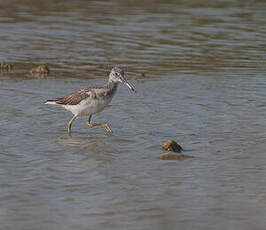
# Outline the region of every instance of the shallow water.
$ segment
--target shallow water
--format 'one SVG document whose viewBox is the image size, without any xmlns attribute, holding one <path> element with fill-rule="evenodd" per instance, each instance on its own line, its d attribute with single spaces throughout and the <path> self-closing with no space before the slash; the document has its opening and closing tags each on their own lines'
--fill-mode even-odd
<svg viewBox="0 0 266 230">
<path fill-rule="evenodd" d="M 45 229 L 235 229 L 266 229 L 266 186 L 265 182 L 266 168 L 265 74 L 266 6 L 263 1 L 154 1 L 150 3 L 130 1 L 44 1 L 9 1 L 0 2 L 0 61 L 12 62 L 14 69 L 10 72 L 0 72 L 0 215 L 1 229 Z M 124 85 L 120 87 L 110 106 L 97 116 L 93 117 L 93 122 L 108 121 L 113 131 L 112 136 L 106 136 L 102 127 L 88 128 L 85 119 L 81 118 L 75 121 L 72 128 L 72 137 L 67 136 L 66 124 L 72 115 L 60 108 L 42 104 L 46 99 L 66 95 L 78 89 L 92 85 L 103 84 L 112 65 L 119 65 L 126 71 L 128 80 L 135 85 L 138 93 L 133 95 Z M 162 152 L 158 147 L 168 139 L 174 139 L 185 149 L 184 153 L 196 157 L 182 161 L 162 161 L 157 158 Z M 51 74 L 45 77 L 29 75 L 29 69 L 43 63 L 50 65 Z"/>
</svg>

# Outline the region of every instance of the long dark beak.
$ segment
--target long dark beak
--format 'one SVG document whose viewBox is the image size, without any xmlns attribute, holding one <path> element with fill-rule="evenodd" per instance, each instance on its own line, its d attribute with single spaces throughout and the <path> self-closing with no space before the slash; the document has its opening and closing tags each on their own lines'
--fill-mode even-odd
<svg viewBox="0 0 266 230">
<path fill-rule="evenodd" d="M 136 91 L 132 85 L 128 82 L 127 81 L 125 78 L 122 78 L 123 83 L 133 92 L 136 93 Z"/>
<path fill-rule="evenodd" d="M 125 81 L 124 83 L 131 91 L 136 92 L 136 90 L 134 88 L 129 82 Z"/>
</svg>

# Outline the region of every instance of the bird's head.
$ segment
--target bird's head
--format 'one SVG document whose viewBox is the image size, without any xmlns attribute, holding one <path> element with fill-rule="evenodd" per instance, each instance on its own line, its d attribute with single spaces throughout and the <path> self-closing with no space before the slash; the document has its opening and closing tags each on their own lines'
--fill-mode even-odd
<svg viewBox="0 0 266 230">
<path fill-rule="evenodd" d="M 113 67 L 111 71 L 109 77 L 109 82 L 115 82 L 124 83 L 131 91 L 135 92 L 135 90 L 133 86 L 125 79 L 124 75 L 124 71 L 117 67 Z"/>
</svg>

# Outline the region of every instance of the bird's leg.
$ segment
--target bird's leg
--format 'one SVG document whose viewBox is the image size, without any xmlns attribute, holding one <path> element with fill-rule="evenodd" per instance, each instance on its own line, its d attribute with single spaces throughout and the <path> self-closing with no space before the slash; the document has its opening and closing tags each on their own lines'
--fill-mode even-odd
<svg viewBox="0 0 266 230">
<path fill-rule="evenodd" d="M 68 125 L 68 134 L 70 137 L 71 133 L 71 127 L 73 122 L 77 117 L 75 114 L 69 122 Z"/>
<path fill-rule="evenodd" d="M 109 124 L 103 123 L 97 123 L 93 124 L 91 123 L 91 119 L 92 115 L 90 115 L 88 121 L 88 126 L 91 128 L 96 126 L 100 126 L 104 127 L 107 132 L 112 132 L 112 131 L 108 125 Z"/>
<path fill-rule="evenodd" d="M 92 114 L 91 116 L 90 114 L 88 121 L 88 125 L 90 128 L 91 122 Z"/>
</svg>

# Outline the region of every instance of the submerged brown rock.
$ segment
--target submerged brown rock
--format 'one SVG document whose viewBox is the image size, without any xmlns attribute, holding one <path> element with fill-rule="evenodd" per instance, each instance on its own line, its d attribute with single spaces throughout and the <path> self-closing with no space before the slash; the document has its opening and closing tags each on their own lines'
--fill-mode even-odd
<svg viewBox="0 0 266 230">
<path fill-rule="evenodd" d="M 173 140 L 169 140 L 165 142 L 160 148 L 163 150 L 175 152 L 181 152 L 183 150 L 181 146 L 174 141 Z"/>
<path fill-rule="evenodd" d="M 30 73 L 33 74 L 49 74 L 50 72 L 50 71 L 47 65 L 40 65 L 36 67 L 32 69 L 31 69 Z"/>
<path fill-rule="evenodd" d="M 163 160 L 183 160 L 189 158 L 193 158 L 193 156 L 181 154 L 180 152 L 183 150 L 181 146 L 174 141 L 172 140 L 167 140 L 160 148 L 162 149 L 160 150 L 170 151 L 174 153 L 161 154 L 163 155 L 158 156 L 158 159 Z"/>
<path fill-rule="evenodd" d="M 170 153 L 168 154 L 164 154 L 159 156 L 158 159 L 165 160 L 183 160 L 189 158 L 193 158 L 193 156 L 186 155 L 178 153 Z"/>
<path fill-rule="evenodd" d="M 2 62 L 0 66 L 0 69 L 3 70 L 9 71 L 14 67 L 12 65 L 5 62 Z"/>
</svg>

